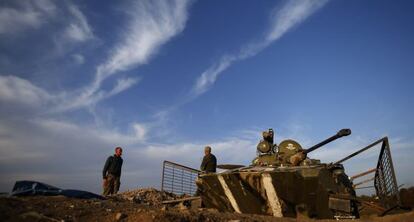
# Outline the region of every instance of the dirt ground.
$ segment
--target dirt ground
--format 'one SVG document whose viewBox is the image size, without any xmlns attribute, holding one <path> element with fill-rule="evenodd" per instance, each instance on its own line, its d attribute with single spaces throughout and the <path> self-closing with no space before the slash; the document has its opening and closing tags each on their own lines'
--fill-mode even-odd
<svg viewBox="0 0 414 222">
<path fill-rule="evenodd" d="M 314 220 L 306 218 L 276 218 L 269 216 L 254 215 L 230 213 L 223 213 L 213 209 L 198 208 L 197 206 L 187 206 L 180 204 L 173 206 L 166 206 L 161 203 L 162 200 L 171 200 L 178 197 L 172 194 L 164 193 L 158 191 L 154 189 L 138 189 L 140 190 L 129 191 L 105 200 L 86 200 L 70 198 L 62 196 L 43 196 L 21 197 L 0 197 L 0 221 L 83 221 L 181 221 L 278 221 L 282 222 L 297 221 L 336 221 L 334 220 Z M 378 217 L 374 215 L 362 215 L 361 219 L 353 221 L 375 221 L 390 222 L 405 221 L 409 222 L 414 221 L 414 211 L 392 215 L 388 215 L 384 217 Z"/>
</svg>

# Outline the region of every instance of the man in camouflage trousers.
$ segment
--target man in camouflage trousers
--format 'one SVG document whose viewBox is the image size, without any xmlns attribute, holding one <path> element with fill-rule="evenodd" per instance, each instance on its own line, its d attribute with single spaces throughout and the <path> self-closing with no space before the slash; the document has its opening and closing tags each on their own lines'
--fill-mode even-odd
<svg viewBox="0 0 414 222">
<path fill-rule="evenodd" d="M 123 159 L 121 158 L 122 152 L 122 148 L 120 147 L 116 147 L 115 149 L 115 153 L 113 156 L 109 156 L 106 161 L 103 170 L 103 189 L 104 187 L 103 195 L 106 196 L 113 194 L 116 194 L 119 190 L 120 184 L 121 168 L 122 170 Z"/>
</svg>

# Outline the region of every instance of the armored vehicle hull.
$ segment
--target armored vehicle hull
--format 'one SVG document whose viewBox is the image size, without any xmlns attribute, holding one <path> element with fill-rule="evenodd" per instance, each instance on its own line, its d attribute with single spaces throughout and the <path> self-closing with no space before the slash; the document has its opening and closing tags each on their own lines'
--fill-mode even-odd
<svg viewBox="0 0 414 222">
<path fill-rule="evenodd" d="M 295 217 L 298 212 L 314 218 L 334 218 L 334 216 L 357 216 L 357 207 L 352 198 L 342 199 L 335 198 L 339 195 L 353 197 L 355 194 L 352 185 L 344 171 L 342 165 L 338 165 L 334 167 L 323 164 L 309 166 L 295 166 L 283 167 L 285 166 L 271 167 L 251 166 L 227 171 L 215 174 L 200 174 L 197 184 L 203 204 L 207 207 L 215 208 L 221 211 L 243 213 L 272 215 L 276 217 Z"/>
</svg>

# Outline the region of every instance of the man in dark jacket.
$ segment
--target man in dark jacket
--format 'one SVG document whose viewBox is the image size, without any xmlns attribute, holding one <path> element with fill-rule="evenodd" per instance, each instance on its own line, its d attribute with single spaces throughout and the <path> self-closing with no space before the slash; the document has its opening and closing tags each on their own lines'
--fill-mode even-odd
<svg viewBox="0 0 414 222">
<path fill-rule="evenodd" d="M 109 156 L 106 161 L 103 170 L 103 184 L 104 190 L 103 195 L 106 196 L 111 194 L 115 194 L 118 192 L 120 185 L 121 167 L 122 169 L 123 159 L 121 158 L 122 152 L 122 148 L 120 147 L 116 147 L 115 149 L 115 153 L 113 156 Z"/>
<path fill-rule="evenodd" d="M 216 157 L 212 154 L 211 153 L 211 148 L 210 146 L 206 146 L 204 149 L 204 151 L 205 155 L 203 159 L 200 167 L 201 171 L 208 173 L 215 172 L 216 172 L 216 168 L 217 162 Z"/>
</svg>

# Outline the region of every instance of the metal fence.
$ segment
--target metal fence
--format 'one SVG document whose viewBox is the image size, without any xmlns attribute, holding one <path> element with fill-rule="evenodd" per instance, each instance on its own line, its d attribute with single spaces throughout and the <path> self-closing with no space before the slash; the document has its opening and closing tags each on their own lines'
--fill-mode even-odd
<svg viewBox="0 0 414 222">
<path fill-rule="evenodd" d="M 180 195 L 183 194 L 193 195 L 196 193 L 197 189 L 195 182 L 197 178 L 200 171 L 192 168 L 175 163 L 168 161 L 163 161 L 162 181 L 161 190 L 169 192 Z"/>
<path fill-rule="evenodd" d="M 400 204 L 400 200 L 398 188 L 392 160 L 391 155 L 389 143 L 387 137 L 384 137 L 382 143 L 382 145 L 377 165 L 377 170 L 375 174 L 374 187 L 375 185 L 376 193 L 380 200 L 382 205 L 387 208 L 398 206 Z"/>
<path fill-rule="evenodd" d="M 334 165 L 345 161 L 360 154 L 365 151 L 374 147 L 380 144 L 382 144 L 375 173 L 375 177 L 371 180 L 374 180 L 374 186 L 376 191 L 376 195 L 379 197 L 382 207 L 386 209 L 390 209 L 396 207 L 400 205 L 400 200 L 397 182 L 394 170 L 388 138 L 384 137 L 369 145 L 332 164 Z M 368 182 L 368 181 L 363 181 L 363 183 Z M 354 185 L 359 185 L 358 183 Z"/>
</svg>

